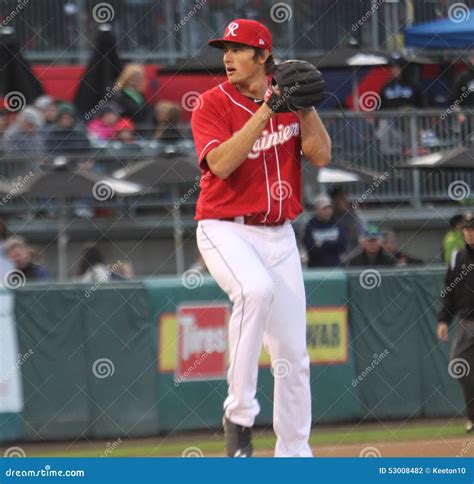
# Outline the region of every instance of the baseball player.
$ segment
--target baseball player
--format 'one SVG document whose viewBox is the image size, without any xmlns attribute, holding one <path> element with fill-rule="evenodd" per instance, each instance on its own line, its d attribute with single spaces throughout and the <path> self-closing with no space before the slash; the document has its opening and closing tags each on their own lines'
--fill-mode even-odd
<svg viewBox="0 0 474 484">
<path fill-rule="evenodd" d="M 474 218 L 473 214 L 467 214 L 464 218 L 462 231 L 465 243 L 465 248 L 453 253 L 452 260 L 445 279 L 445 286 L 442 293 L 442 308 L 439 314 L 437 333 L 440 341 L 448 342 L 448 334 L 449 326 L 455 318 L 458 319 L 457 331 L 452 354 L 452 373 L 459 378 L 465 398 L 467 422 L 466 429 L 467 433 L 474 433 L 474 295 Z"/>
<path fill-rule="evenodd" d="M 263 343 L 270 355 L 275 379 L 273 424 L 277 439 L 275 456 L 310 457 L 312 453 L 308 443 L 311 424 L 311 399 L 309 375 L 309 359 L 306 348 L 306 304 L 300 258 L 291 221 L 301 213 L 301 152 L 315 166 L 324 166 L 329 162 L 331 149 L 330 139 L 314 107 L 315 103 L 324 97 L 325 84 L 320 72 L 304 61 L 290 61 L 274 66 L 272 53 L 272 36 L 269 30 L 259 22 L 238 18 L 229 23 L 222 38 L 209 41 L 210 46 L 222 49 L 228 80 L 203 94 L 196 104 L 192 119 L 192 127 L 198 159 L 202 171 L 201 190 L 196 209 L 198 247 L 211 274 L 234 305 L 229 324 L 230 365 L 228 371 L 228 395 L 224 403 L 224 425 L 227 455 L 233 457 L 248 457 L 252 455 L 251 428 L 260 409 L 256 396 L 259 357 Z"/>
</svg>

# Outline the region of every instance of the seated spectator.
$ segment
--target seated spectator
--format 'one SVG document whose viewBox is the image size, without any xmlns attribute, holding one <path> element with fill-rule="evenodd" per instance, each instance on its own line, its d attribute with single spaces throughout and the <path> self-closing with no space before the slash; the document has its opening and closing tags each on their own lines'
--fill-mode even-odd
<svg viewBox="0 0 474 484">
<path fill-rule="evenodd" d="M 394 56 L 389 63 L 390 69 L 391 79 L 382 87 L 380 95 L 381 101 L 380 109 L 390 109 L 394 110 L 406 107 L 419 108 L 423 107 L 423 102 L 422 91 L 419 85 L 408 72 L 405 60 L 398 56 Z"/>
<path fill-rule="evenodd" d="M 458 119 L 460 123 L 469 125 L 471 123 L 465 121 L 470 119 L 466 118 L 465 114 L 468 113 L 472 114 L 474 109 L 474 55 L 472 52 L 467 59 L 467 69 L 458 76 L 455 80 L 450 104 L 454 106 L 454 110 L 458 112 Z M 468 126 L 469 130 L 472 130 L 472 127 Z"/>
<path fill-rule="evenodd" d="M 397 266 L 404 266 L 414 264 L 421 264 L 425 263 L 421 259 L 410 256 L 400 250 L 397 243 L 397 239 L 395 233 L 392 231 L 383 231 L 383 247 L 385 251 L 397 260 Z"/>
<path fill-rule="evenodd" d="M 155 106 L 156 118 L 158 121 L 158 127 L 154 134 L 154 139 L 159 139 L 165 141 L 174 141 L 184 137 L 179 129 L 179 125 L 181 113 L 180 108 L 174 103 L 168 101 L 164 101 L 159 103 Z"/>
<path fill-rule="evenodd" d="M 111 140 L 116 136 L 117 130 L 121 122 L 120 112 L 121 114 L 120 108 L 115 102 L 109 102 L 100 111 L 97 117 L 88 124 L 88 132 L 92 139 L 103 141 Z"/>
<path fill-rule="evenodd" d="M 146 83 L 145 70 L 143 66 L 138 64 L 129 64 L 124 69 L 118 79 L 116 84 L 120 90 L 119 94 L 116 97 L 116 101 L 122 109 L 122 115 L 132 120 L 141 137 L 145 137 L 153 135 L 154 128 L 158 125 L 158 135 L 161 127 L 168 125 L 170 120 L 176 119 L 176 111 L 178 114 L 178 122 L 181 108 L 175 103 L 168 101 L 156 103 L 156 106 L 146 100 L 144 94 L 146 87 Z M 154 138 L 160 137 L 155 134 Z"/>
<path fill-rule="evenodd" d="M 40 156 L 45 154 L 45 141 L 42 129 L 44 123 L 43 118 L 40 112 L 34 108 L 27 107 L 19 113 L 15 121 L 9 126 L 4 135 L 4 148 L 8 153 L 9 156 L 25 157 L 30 158 Z M 35 160 L 37 165 L 39 160 Z"/>
<path fill-rule="evenodd" d="M 449 266 L 451 264 L 451 260 L 454 253 L 464 248 L 465 243 L 463 237 L 462 232 L 464 221 L 464 215 L 456 215 L 451 218 L 450 223 L 450 228 L 446 234 L 443 240 L 442 246 L 443 258 L 444 263 Z"/>
<path fill-rule="evenodd" d="M 110 272 L 105 263 L 103 255 L 96 244 L 88 244 L 83 249 L 80 257 L 79 266 L 79 273 L 80 281 L 92 283 L 101 282 L 106 282 L 110 280 Z"/>
<path fill-rule="evenodd" d="M 81 123 L 77 120 L 74 107 L 68 103 L 60 103 L 57 108 L 56 122 L 46 131 L 46 147 L 49 155 L 54 154 L 71 154 L 84 152 L 90 149 L 90 143 L 86 131 Z"/>
<path fill-rule="evenodd" d="M 21 237 L 11 237 L 5 241 L 3 248 L 5 254 L 12 263 L 15 268 L 23 273 L 27 282 L 47 280 L 51 279 L 51 276 L 46 267 L 35 262 L 33 251 Z"/>
<path fill-rule="evenodd" d="M 308 256 L 308 267 L 326 267 L 337 266 L 341 264 L 340 255 L 344 250 L 346 245 L 346 236 L 344 228 L 337 223 L 333 216 L 333 209 L 330 198 L 326 195 L 319 195 L 314 202 L 314 216 L 311 218 L 306 226 L 303 240 Z"/>
<path fill-rule="evenodd" d="M 4 135 L 8 128 L 10 120 L 9 119 L 8 112 L 5 110 L 0 108 L 0 138 L 3 140 Z"/>
<path fill-rule="evenodd" d="M 128 64 L 119 77 L 116 84 L 120 91 L 115 99 L 121 109 L 124 116 L 131 119 L 138 129 L 149 128 L 155 124 L 155 115 L 153 106 L 148 104 L 144 96 L 144 92 L 146 88 L 146 84 L 145 71 L 144 67 L 138 64 Z"/>
<path fill-rule="evenodd" d="M 57 107 L 56 103 L 52 97 L 48 95 L 44 95 L 39 97 L 34 101 L 33 106 L 35 108 L 40 112 L 43 118 L 45 127 L 51 126 L 55 124 L 56 119 L 57 115 Z"/>
<path fill-rule="evenodd" d="M 349 203 L 346 192 L 341 188 L 334 188 L 330 194 L 334 211 L 334 217 L 338 224 L 344 228 L 346 235 L 346 246 L 345 253 L 350 257 L 359 247 L 359 241 L 363 234 L 366 228 L 366 224 L 362 220 L 357 210 Z"/>
<path fill-rule="evenodd" d="M 361 244 L 361 250 L 359 253 L 348 259 L 347 264 L 350 267 L 384 266 L 393 266 L 397 264 L 397 260 L 389 254 L 383 250 L 381 235 L 377 227 L 369 226 L 362 237 Z"/>
<path fill-rule="evenodd" d="M 116 131 L 114 135 L 114 140 L 120 141 L 124 145 L 127 147 L 141 147 L 137 139 L 135 134 L 133 122 L 130 119 L 123 118 L 116 124 Z"/>
<path fill-rule="evenodd" d="M 6 274 L 12 269 L 13 269 L 13 265 L 11 261 L 7 258 L 4 249 L 4 243 L 7 236 L 7 226 L 5 222 L 0 218 L 0 283 Z"/>
</svg>

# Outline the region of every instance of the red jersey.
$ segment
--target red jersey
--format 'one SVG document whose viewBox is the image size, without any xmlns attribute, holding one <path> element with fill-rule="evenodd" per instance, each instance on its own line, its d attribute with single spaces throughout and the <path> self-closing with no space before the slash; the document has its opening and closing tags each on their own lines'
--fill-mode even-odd
<svg viewBox="0 0 474 484">
<path fill-rule="evenodd" d="M 202 174 L 200 185 L 201 190 L 196 209 L 196 220 L 234 217 L 251 215 L 256 216 L 263 222 L 278 222 L 288 219 L 295 219 L 302 210 L 301 199 L 301 140 L 299 119 L 295 113 L 279 113 L 269 119 L 260 137 L 256 140 L 250 153 L 241 165 L 224 180 L 219 178 L 210 171 L 206 159 L 207 153 L 229 138 L 244 125 L 259 108 L 261 104 L 241 94 L 233 84 L 226 82 L 204 92 L 197 102 L 192 117 L 192 130 L 197 154 Z"/>
</svg>

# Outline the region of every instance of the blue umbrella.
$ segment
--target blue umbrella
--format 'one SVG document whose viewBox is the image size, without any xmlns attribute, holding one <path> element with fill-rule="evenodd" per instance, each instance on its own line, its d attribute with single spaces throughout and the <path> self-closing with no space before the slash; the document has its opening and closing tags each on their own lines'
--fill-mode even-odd
<svg viewBox="0 0 474 484">
<path fill-rule="evenodd" d="M 405 31 L 405 45 L 408 47 L 420 47 L 428 49 L 459 49 L 474 48 L 474 9 L 468 10 L 466 6 L 466 9 L 459 10 L 457 14 L 453 11 L 448 18 L 417 25 Z"/>
</svg>

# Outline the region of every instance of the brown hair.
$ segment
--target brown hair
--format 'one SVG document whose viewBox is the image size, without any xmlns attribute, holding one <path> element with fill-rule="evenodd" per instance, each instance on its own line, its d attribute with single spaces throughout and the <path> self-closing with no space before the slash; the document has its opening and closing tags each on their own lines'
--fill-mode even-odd
<svg viewBox="0 0 474 484">
<path fill-rule="evenodd" d="M 275 66 L 275 64 L 274 59 L 272 54 L 270 54 L 266 61 L 264 65 L 265 69 L 265 74 L 269 75 L 273 74 Z M 254 55 L 253 59 L 256 61 L 264 56 L 264 50 L 259 48 L 254 47 Z"/>
</svg>

